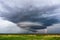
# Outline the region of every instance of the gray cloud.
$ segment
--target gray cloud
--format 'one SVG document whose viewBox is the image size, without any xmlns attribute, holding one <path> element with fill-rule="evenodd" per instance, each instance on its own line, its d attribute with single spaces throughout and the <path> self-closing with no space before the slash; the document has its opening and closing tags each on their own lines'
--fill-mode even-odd
<svg viewBox="0 0 60 40">
<path fill-rule="evenodd" d="M 0 33 L 27 33 L 29 31 L 24 29 L 23 29 L 18 26 L 14 23 L 10 21 L 6 20 L 3 19 L 5 18 L 0 17 Z"/>
<path fill-rule="evenodd" d="M 49 34 L 50 33 L 55 33 L 59 34 L 60 32 L 60 23 L 56 24 L 54 24 L 47 28 Z"/>
<path fill-rule="evenodd" d="M 0 17 L 4 17 L 5 18 L 3 22 L 3 19 L 2 22 L 0 22 L 1 23 L 4 23 L 6 18 L 7 21 L 8 19 L 8 22 L 4 24 L 7 25 L 11 27 L 13 26 L 17 23 L 20 22 L 27 22 L 25 21 L 34 22 L 32 23 L 36 22 L 40 24 L 41 23 L 42 24 L 43 22 L 43 26 L 47 28 L 48 27 L 56 23 L 56 24 L 59 23 L 60 23 L 60 0 L 0 0 Z M 11 23 L 13 23 L 12 26 L 10 26 L 10 22 Z M 2 27 L 3 24 L 1 25 Z M 9 22 L 9 25 L 8 24 Z M 19 28 L 19 30 L 20 30 L 20 29 Z M 13 25 L 13 24 L 14 24 L 14 25 Z"/>
</svg>

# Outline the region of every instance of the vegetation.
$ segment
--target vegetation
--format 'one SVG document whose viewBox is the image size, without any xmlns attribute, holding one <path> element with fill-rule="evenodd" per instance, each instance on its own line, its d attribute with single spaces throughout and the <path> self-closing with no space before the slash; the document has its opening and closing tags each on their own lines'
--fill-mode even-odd
<svg viewBox="0 0 60 40">
<path fill-rule="evenodd" d="M 0 40 L 60 40 L 60 35 L 0 35 Z"/>
</svg>

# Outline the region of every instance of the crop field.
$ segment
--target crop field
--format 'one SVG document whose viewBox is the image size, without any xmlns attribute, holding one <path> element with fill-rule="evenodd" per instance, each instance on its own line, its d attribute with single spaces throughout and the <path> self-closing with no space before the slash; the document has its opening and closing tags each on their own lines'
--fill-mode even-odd
<svg viewBox="0 0 60 40">
<path fill-rule="evenodd" d="M 60 35 L 0 35 L 0 40 L 60 40 Z"/>
</svg>

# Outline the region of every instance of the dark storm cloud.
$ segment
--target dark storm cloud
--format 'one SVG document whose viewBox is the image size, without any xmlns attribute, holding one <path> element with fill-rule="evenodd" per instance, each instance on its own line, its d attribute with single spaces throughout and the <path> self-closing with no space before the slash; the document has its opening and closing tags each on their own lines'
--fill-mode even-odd
<svg viewBox="0 0 60 40">
<path fill-rule="evenodd" d="M 26 21 L 33 22 L 43 23 L 44 28 L 48 27 L 52 25 L 60 22 L 60 17 L 59 19 L 60 15 L 60 13 L 59 15 L 60 11 L 59 13 L 60 10 L 59 10 L 58 10 L 60 6 L 60 1 L 59 3 L 60 0 L 1 0 L 0 3 L 1 7 L 0 5 L 0 17 L 4 17 L 8 20 L 15 23 L 24 22 Z M 58 12 L 57 13 L 57 11 L 58 11 Z M 56 14 L 57 14 L 57 15 L 56 16 Z M 35 28 L 35 27 L 34 26 L 34 28 Z"/>
</svg>

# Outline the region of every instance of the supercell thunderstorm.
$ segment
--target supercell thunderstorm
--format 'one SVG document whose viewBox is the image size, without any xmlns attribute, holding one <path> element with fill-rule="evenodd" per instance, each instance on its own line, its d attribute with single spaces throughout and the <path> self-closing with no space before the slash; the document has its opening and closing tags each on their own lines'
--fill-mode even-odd
<svg viewBox="0 0 60 40">
<path fill-rule="evenodd" d="M 60 0 L 0 0 L 0 33 L 29 33 L 32 32 L 37 29 L 37 30 L 43 29 L 43 30 L 46 29 L 47 30 L 47 33 L 60 33 L 59 29 L 60 30 Z M 24 27 L 19 27 L 17 24 L 20 23 L 20 26 L 23 24 L 24 24 L 25 27 L 28 24 L 28 26 L 24 29 Z M 33 27 L 30 27 L 30 26 L 32 26 L 32 23 L 33 25 L 38 25 Z M 42 31 L 39 32 L 40 34 Z M 40 27 L 40 25 L 43 25 Z M 27 29 L 26 31 L 25 29 Z M 25 25 L 24 22 L 25 22 Z M 31 30 L 33 30 L 31 31 Z M 21 23 L 22 23 L 22 24 Z M 30 25 L 29 24 L 30 24 Z M 39 26 L 38 26 L 39 25 Z M 37 27 L 38 26 L 38 27 Z M 30 27 L 30 28 L 29 27 Z M 43 32 L 44 33 L 44 32 Z"/>
</svg>

